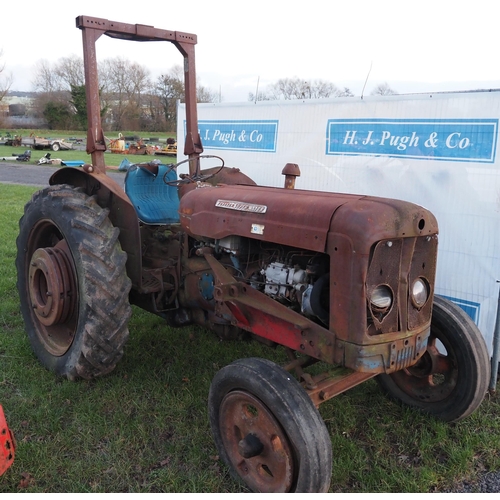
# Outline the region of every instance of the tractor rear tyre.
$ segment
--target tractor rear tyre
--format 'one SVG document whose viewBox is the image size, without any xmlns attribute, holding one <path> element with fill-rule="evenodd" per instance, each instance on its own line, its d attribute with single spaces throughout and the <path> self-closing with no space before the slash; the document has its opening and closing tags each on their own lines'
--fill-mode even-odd
<svg viewBox="0 0 500 500">
<path fill-rule="evenodd" d="M 81 189 L 66 185 L 56 185 L 38 191 L 26 205 L 24 214 L 19 223 L 20 229 L 17 241 L 17 285 L 21 303 L 21 310 L 32 349 L 43 365 L 57 374 L 72 380 L 77 378 L 90 379 L 111 372 L 123 354 L 123 348 L 129 334 L 127 324 L 132 311 L 127 296 L 132 285 L 125 271 L 126 253 L 122 251 L 118 238 L 119 230 L 112 225 L 108 217 L 109 211 L 99 206 L 95 197 L 90 197 Z"/>
<path fill-rule="evenodd" d="M 426 352 L 414 366 L 401 370 L 390 375 L 378 375 L 377 381 L 387 396 L 406 405 L 420 409 L 442 420 L 452 422 L 458 421 L 470 415 L 481 403 L 486 393 L 490 377 L 490 362 L 487 348 L 481 333 L 468 315 L 459 307 L 445 298 L 436 296 L 434 301 L 430 335 Z"/>
<path fill-rule="evenodd" d="M 230 468 L 233 476 L 240 479 L 254 492 L 328 492 L 332 469 L 332 453 L 330 436 L 318 411 L 303 388 L 293 376 L 271 361 L 258 358 L 249 358 L 236 361 L 220 370 L 212 381 L 209 397 L 209 411 L 211 428 L 220 457 Z"/>
</svg>

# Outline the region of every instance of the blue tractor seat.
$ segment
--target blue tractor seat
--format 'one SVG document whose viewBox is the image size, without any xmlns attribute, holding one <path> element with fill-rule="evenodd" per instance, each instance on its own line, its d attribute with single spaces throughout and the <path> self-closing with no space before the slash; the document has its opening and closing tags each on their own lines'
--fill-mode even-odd
<svg viewBox="0 0 500 500">
<path fill-rule="evenodd" d="M 165 184 L 177 180 L 177 174 L 176 170 L 167 165 L 152 162 L 144 164 L 133 164 L 128 168 L 125 179 L 125 191 L 135 208 L 139 218 L 143 222 L 149 224 L 158 224 L 179 223 L 179 218 L 178 210 L 179 206 L 179 200 L 177 186 Z"/>
</svg>

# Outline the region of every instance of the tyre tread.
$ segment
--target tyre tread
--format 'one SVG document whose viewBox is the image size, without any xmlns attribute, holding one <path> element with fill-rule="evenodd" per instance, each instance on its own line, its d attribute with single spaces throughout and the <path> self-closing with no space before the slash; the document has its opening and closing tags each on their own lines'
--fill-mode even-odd
<svg viewBox="0 0 500 500">
<path fill-rule="evenodd" d="M 483 336 L 471 319 L 460 307 L 443 297 L 434 296 L 433 321 L 440 329 L 445 331 L 449 341 L 456 349 L 456 355 L 460 363 L 457 385 L 451 396 L 442 402 L 429 403 L 415 398 L 396 383 L 397 373 L 389 375 L 384 374 L 377 377 L 377 382 L 385 394 L 391 399 L 429 413 L 442 420 L 450 422 L 455 422 L 467 417 L 477 409 L 487 392 L 490 375 L 490 363 L 489 354 Z"/>
<path fill-rule="evenodd" d="M 219 406 L 225 394 L 236 389 L 246 390 L 252 393 L 262 401 L 274 414 L 286 433 L 293 437 L 296 453 L 300 455 L 300 450 L 306 450 L 304 456 L 299 456 L 299 472 L 293 492 L 328 492 L 332 468 L 332 457 L 331 440 L 321 416 L 308 395 L 293 376 L 271 361 L 259 358 L 244 358 L 236 361 L 220 370 L 215 376 L 210 389 L 209 400 L 210 421 L 215 442 L 222 458 L 231 469 L 233 476 L 241 479 L 232 467 L 225 451 L 219 429 Z"/>
<path fill-rule="evenodd" d="M 18 270 L 18 289 L 22 289 L 22 277 L 24 272 L 22 235 L 30 230 L 27 225 L 27 215 L 39 210 L 46 218 L 59 211 L 64 217 L 64 223 L 71 227 L 72 239 L 78 242 L 77 249 L 85 290 L 80 286 L 80 294 L 85 293 L 87 297 L 85 304 L 85 323 L 80 341 L 72 347 L 74 351 L 63 366 L 59 368 L 59 374 L 71 379 L 80 378 L 89 379 L 106 374 L 113 370 L 123 355 L 123 347 L 129 336 L 127 323 L 131 315 L 131 307 L 128 300 L 128 294 L 131 288 L 131 282 L 126 273 L 125 268 L 127 256 L 119 244 L 119 230 L 112 225 L 108 217 L 110 211 L 100 207 L 95 196 L 87 196 L 83 189 L 65 185 L 55 185 L 36 192 L 25 206 L 25 211 L 19 222 L 20 232 L 18 239 L 18 256 L 16 263 Z"/>
</svg>

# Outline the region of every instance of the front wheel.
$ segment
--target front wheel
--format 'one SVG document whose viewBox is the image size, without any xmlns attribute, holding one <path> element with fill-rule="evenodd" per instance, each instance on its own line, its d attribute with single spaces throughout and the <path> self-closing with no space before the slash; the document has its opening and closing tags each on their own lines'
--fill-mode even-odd
<svg viewBox="0 0 500 500">
<path fill-rule="evenodd" d="M 119 230 L 112 225 L 108 217 L 108 210 L 100 207 L 95 198 L 87 196 L 82 189 L 66 185 L 55 185 L 37 192 L 26 205 L 24 214 L 19 223 L 20 229 L 17 241 L 17 284 L 21 305 L 21 310 L 32 349 L 43 365 L 57 374 L 71 379 L 80 378 L 88 379 L 110 372 L 122 356 L 124 344 L 128 337 L 128 320 L 132 312 L 128 298 L 131 283 L 125 272 L 126 254 L 122 250 L 118 240 Z"/>
<path fill-rule="evenodd" d="M 55 152 L 59 151 L 60 149 L 60 144 L 58 143 L 54 143 L 51 145 L 51 149 Z"/>
<path fill-rule="evenodd" d="M 459 307 L 447 299 L 436 296 L 434 301 L 430 335 L 426 352 L 414 366 L 388 375 L 378 375 L 377 381 L 385 393 L 390 397 L 407 405 L 418 408 L 445 421 L 458 421 L 470 415 L 481 403 L 486 393 L 490 376 L 490 365 L 488 351 L 481 333 L 467 314 Z"/>
<path fill-rule="evenodd" d="M 318 411 L 305 391 L 294 377 L 277 365 L 268 360 L 257 358 L 240 359 L 222 369 L 215 376 L 210 388 L 209 401 L 210 424 L 219 455 L 230 468 L 233 475 L 240 478 L 253 492 L 328 492 L 332 466 L 332 454 L 330 436 Z"/>
</svg>

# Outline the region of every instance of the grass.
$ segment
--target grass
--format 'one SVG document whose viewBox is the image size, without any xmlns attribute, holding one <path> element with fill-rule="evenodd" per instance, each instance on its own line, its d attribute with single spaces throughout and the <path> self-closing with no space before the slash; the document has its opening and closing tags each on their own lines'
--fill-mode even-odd
<svg viewBox="0 0 500 500">
<path fill-rule="evenodd" d="M 91 156 L 87 154 L 85 150 L 86 132 L 78 131 L 24 130 L 19 129 L 7 131 L 13 136 L 20 135 L 27 138 L 32 132 L 41 137 L 57 139 L 64 139 L 75 138 L 83 141 L 83 146 L 75 150 L 61 150 L 55 153 L 49 149 L 45 150 L 32 150 L 31 160 L 27 164 L 36 164 L 46 153 L 50 153 L 52 158 L 59 158 L 65 161 L 76 161 L 80 160 L 88 163 L 92 163 Z M 146 162 L 155 159 L 168 163 L 172 162 L 175 158 L 171 157 L 150 155 L 129 155 L 117 154 L 107 151 L 105 154 L 106 165 L 118 167 L 125 156 L 131 161 L 140 162 Z M 176 133 L 153 133 L 153 134 L 130 131 L 126 131 L 121 134 L 125 137 L 137 137 L 158 139 L 160 144 L 165 144 L 166 137 L 175 137 Z M 0 145 L 0 158 L 22 154 L 27 148 L 26 146 L 16 147 Z M 106 138 L 113 139 L 118 139 L 118 132 L 105 133 Z M 0 136 L 6 136 L 7 129 L 0 129 Z"/>
<path fill-rule="evenodd" d="M 23 328 L 16 288 L 15 241 L 23 206 L 36 188 L 0 184 L 0 370 L 0 400 L 18 443 L 15 463 L 0 479 L 0 493 L 79 492 L 241 492 L 246 490 L 231 478 L 218 457 L 209 429 L 206 400 L 211 380 L 219 369 L 235 359 L 251 356 L 265 357 L 278 361 L 285 357 L 280 349 L 273 350 L 252 342 L 220 342 L 215 335 L 197 327 L 170 329 L 160 318 L 135 308 L 129 325 L 131 334 L 123 359 L 111 375 L 92 381 L 69 382 L 56 377 L 41 366 L 32 353 Z M 369 381 L 323 404 L 320 409 L 330 434 L 333 448 L 332 492 L 436 492 L 455 487 L 463 481 L 473 483 L 484 471 L 500 469 L 500 398 L 496 395 L 489 396 L 476 413 L 458 424 L 446 424 L 386 400 L 374 381 Z"/>
</svg>

